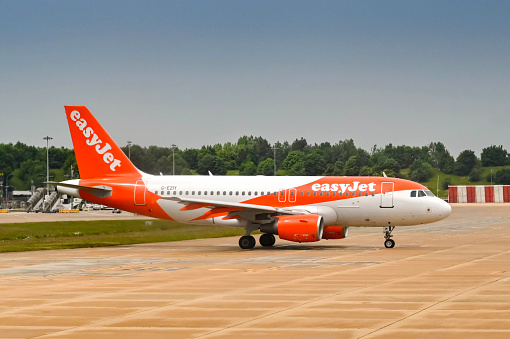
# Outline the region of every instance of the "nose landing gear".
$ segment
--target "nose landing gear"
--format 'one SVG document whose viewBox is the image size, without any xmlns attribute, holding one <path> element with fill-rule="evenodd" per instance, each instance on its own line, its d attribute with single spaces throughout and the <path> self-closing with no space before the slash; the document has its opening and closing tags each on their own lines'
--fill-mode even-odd
<svg viewBox="0 0 510 339">
<path fill-rule="evenodd" d="M 395 227 L 396 226 L 386 226 L 388 227 L 384 227 L 384 236 L 385 240 L 384 245 L 386 248 L 393 248 L 395 245 L 395 241 L 391 239 L 392 235 L 393 234 L 391 234 Z"/>
</svg>

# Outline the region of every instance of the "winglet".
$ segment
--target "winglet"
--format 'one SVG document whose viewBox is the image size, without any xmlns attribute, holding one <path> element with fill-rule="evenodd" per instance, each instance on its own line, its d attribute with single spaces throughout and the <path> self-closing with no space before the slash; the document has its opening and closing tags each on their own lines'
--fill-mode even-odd
<svg viewBox="0 0 510 339">
<path fill-rule="evenodd" d="M 104 177 L 133 175 L 134 176 L 141 176 L 141 172 L 135 167 L 120 148 L 116 144 L 85 106 L 65 106 L 66 113 L 79 169 L 81 179 Z"/>
</svg>

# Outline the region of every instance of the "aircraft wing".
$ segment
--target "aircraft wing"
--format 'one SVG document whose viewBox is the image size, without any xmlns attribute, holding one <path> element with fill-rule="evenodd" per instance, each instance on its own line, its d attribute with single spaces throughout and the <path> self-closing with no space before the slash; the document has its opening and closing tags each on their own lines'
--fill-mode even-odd
<svg viewBox="0 0 510 339">
<path fill-rule="evenodd" d="M 174 201 L 181 203 L 185 206 L 180 210 L 192 210 L 200 208 L 208 208 L 212 209 L 219 208 L 226 208 L 238 210 L 245 210 L 262 213 L 265 212 L 283 214 L 308 214 L 311 212 L 301 209 L 278 208 L 274 207 L 261 205 L 240 203 L 222 201 L 202 199 L 191 198 L 169 197 L 161 197 L 161 199 L 169 200 Z"/>
</svg>

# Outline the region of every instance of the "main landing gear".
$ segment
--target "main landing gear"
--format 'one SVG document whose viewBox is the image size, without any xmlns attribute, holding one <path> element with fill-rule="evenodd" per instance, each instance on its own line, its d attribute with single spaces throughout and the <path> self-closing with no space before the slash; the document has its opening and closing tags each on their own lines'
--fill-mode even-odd
<svg viewBox="0 0 510 339">
<path fill-rule="evenodd" d="M 239 245 L 241 249 L 252 249 L 256 245 L 256 241 L 254 237 L 250 235 L 246 235 L 241 237 L 239 241 Z M 272 234 L 265 234 L 267 233 L 260 235 L 259 241 L 261 246 L 268 247 L 273 246 L 275 243 L 275 236 Z"/>
<path fill-rule="evenodd" d="M 275 237 L 273 234 L 265 233 L 260 236 L 259 241 L 262 246 L 267 247 L 273 246 L 275 243 Z"/>
<path fill-rule="evenodd" d="M 385 240 L 384 245 L 386 248 L 393 248 L 395 245 L 395 241 L 391 239 L 392 235 L 393 234 L 391 234 L 395 227 L 396 226 L 386 226 L 388 227 L 384 227 L 384 236 Z"/>
<path fill-rule="evenodd" d="M 246 236 L 242 236 L 239 241 L 239 245 L 241 248 L 242 249 L 251 249 L 255 246 L 256 242 L 255 238 L 253 236 L 249 235 L 244 235 Z"/>
</svg>

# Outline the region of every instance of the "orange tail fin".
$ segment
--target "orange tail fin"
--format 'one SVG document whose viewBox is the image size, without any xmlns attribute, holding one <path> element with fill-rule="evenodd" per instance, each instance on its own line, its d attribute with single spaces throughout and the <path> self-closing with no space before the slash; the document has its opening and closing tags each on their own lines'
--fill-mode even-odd
<svg viewBox="0 0 510 339">
<path fill-rule="evenodd" d="M 83 179 L 118 176 L 141 176 L 141 172 L 137 169 L 126 156 L 124 152 L 119 148 L 90 112 L 85 106 L 65 106 L 65 108 L 80 174 L 81 179 Z"/>
</svg>

